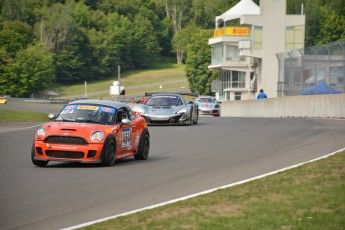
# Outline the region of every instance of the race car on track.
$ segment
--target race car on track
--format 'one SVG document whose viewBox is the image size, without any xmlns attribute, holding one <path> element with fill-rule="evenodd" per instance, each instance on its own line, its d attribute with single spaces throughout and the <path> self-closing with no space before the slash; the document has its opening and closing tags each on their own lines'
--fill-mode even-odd
<svg viewBox="0 0 345 230">
<path fill-rule="evenodd" d="M 200 115 L 207 115 L 220 116 L 221 109 L 220 104 L 214 97 L 210 96 L 199 96 L 194 99 L 195 103 L 199 104 L 198 105 L 198 110 Z"/>
<path fill-rule="evenodd" d="M 32 163 L 37 166 L 46 166 L 49 161 L 63 161 L 89 163 L 101 163 L 106 166 L 110 166 L 114 164 L 115 160 L 133 156 L 137 160 L 145 160 L 148 158 L 150 146 L 150 136 L 145 119 L 135 115 L 127 104 L 113 101 L 101 100 L 77 100 L 67 104 L 57 116 L 53 114 L 49 115 L 52 121 L 45 124 L 37 130 L 35 135 L 31 153 Z"/>
<path fill-rule="evenodd" d="M 7 104 L 7 98 L 5 97 L 0 97 L 0 104 Z"/>
<path fill-rule="evenodd" d="M 134 112 L 141 114 L 149 125 L 153 124 L 162 125 L 174 125 L 183 124 L 190 125 L 198 123 L 198 105 L 191 101 L 185 101 L 181 94 L 163 93 L 151 93 L 153 94 L 146 93 L 146 96 L 151 96 L 142 104 L 136 104 L 133 109 Z"/>
</svg>

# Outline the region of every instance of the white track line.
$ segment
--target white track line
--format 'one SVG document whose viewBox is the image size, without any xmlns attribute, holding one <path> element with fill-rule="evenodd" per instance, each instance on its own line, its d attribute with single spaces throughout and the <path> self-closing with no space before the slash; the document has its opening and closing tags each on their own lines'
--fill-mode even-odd
<svg viewBox="0 0 345 230">
<path fill-rule="evenodd" d="M 26 127 L 13 129 L 0 131 L 0 133 L 5 132 L 16 131 L 20 130 L 29 129 L 35 127 L 41 126 L 46 123 L 41 123 L 43 124 L 39 124 L 32 126 Z"/>
<path fill-rule="evenodd" d="M 185 200 L 195 197 L 213 192 L 218 190 L 227 188 L 246 183 L 255 180 L 269 176 L 284 171 L 301 166 L 305 164 L 320 160 L 328 157 L 334 155 L 339 152 L 345 151 L 345 147 L 341 149 L 334 152 L 321 157 L 291 166 L 278 170 L 247 179 L 230 184 L 200 192 L 183 197 L 179 198 L 153 205 L 138 209 L 120 214 L 96 220 L 82 224 L 77 225 L 62 229 L 63 230 L 72 230 L 84 227 L 91 225 L 120 217 L 129 215 L 146 210 L 147 210 L 163 206 Z"/>
</svg>

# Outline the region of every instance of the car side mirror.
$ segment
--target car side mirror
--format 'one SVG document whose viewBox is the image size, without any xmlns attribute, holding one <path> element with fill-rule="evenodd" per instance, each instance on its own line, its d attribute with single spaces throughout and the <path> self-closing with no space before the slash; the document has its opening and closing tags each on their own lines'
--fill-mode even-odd
<svg viewBox="0 0 345 230">
<path fill-rule="evenodd" d="M 121 122 L 120 126 L 125 125 L 130 125 L 130 123 L 131 123 L 129 119 L 125 118 L 121 120 Z"/>
<path fill-rule="evenodd" d="M 48 116 L 49 120 L 53 120 L 56 116 L 55 114 L 49 114 Z"/>
</svg>

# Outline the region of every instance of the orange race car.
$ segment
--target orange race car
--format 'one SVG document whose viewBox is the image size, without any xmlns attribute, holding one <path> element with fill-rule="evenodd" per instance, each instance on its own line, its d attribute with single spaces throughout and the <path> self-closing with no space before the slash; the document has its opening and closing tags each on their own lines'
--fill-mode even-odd
<svg viewBox="0 0 345 230">
<path fill-rule="evenodd" d="M 45 124 L 37 130 L 35 135 L 31 153 L 32 163 L 37 166 L 46 166 L 49 161 L 64 161 L 90 163 L 101 163 L 106 166 L 110 166 L 114 164 L 116 159 L 124 158 L 133 156 L 137 160 L 145 160 L 148 158 L 150 146 L 150 136 L 145 119 L 139 115 L 135 115 L 127 104 L 113 101 L 101 100 L 76 100 L 67 104 L 57 116 L 53 114 L 48 116 L 52 121 Z"/>
</svg>

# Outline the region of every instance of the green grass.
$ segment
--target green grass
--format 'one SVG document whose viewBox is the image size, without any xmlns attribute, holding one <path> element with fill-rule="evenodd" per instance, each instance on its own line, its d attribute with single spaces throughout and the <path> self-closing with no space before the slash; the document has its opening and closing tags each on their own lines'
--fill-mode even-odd
<svg viewBox="0 0 345 230">
<path fill-rule="evenodd" d="M 339 230 L 344 229 L 345 223 L 345 151 L 325 159 L 307 164 L 303 166 L 276 174 L 265 178 L 200 196 L 176 203 L 126 216 L 89 226 L 82 229 L 163 229 L 215 229 L 219 230 L 238 229 L 311 229 L 322 230 L 326 229 Z"/>
<path fill-rule="evenodd" d="M 175 87 L 189 86 L 187 84 L 177 83 L 177 86 L 172 85 L 177 81 L 186 80 L 185 71 L 184 72 L 185 65 L 180 65 L 168 63 L 162 63 L 164 64 L 154 66 L 154 69 L 146 70 L 128 71 L 121 75 L 120 82 L 121 86 L 125 86 L 126 88 L 126 94 L 141 93 L 147 91 L 147 87 L 151 85 L 153 89 L 160 89 L 156 84 L 161 84 L 168 87 L 164 89 Z M 96 81 L 87 81 L 87 93 L 91 99 L 93 94 L 95 98 L 104 98 L 109 97 L 109 88 L 115 80 L 118 80 L 117 72 L 112 78 L 98 80 Z M 83 81 L 78 84 L 69 85 L 65 85 L 59 84 L 55 85 L 55 89 L 60 93 L 60 98 L 80 97 L 85 95 L 85 85 Z M 141 89 L 127 90 L 132 87 L 145 86 Z"/>
<path fill-rule="evenodd" d="M 48 116 L 46 113 L 42 113 L 38 112 L 23 110 L 16 110 L 0 109 L 0 122 L 44 122 L 49 121 Z"/>
</svg>

